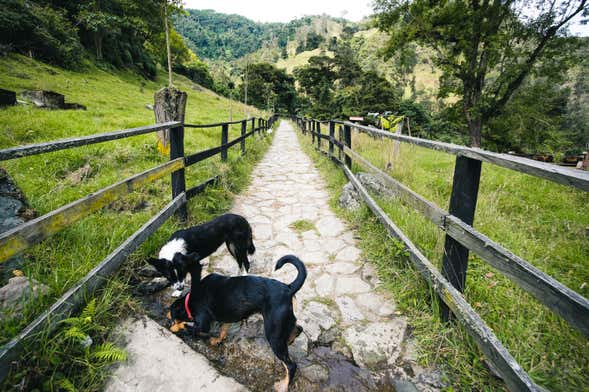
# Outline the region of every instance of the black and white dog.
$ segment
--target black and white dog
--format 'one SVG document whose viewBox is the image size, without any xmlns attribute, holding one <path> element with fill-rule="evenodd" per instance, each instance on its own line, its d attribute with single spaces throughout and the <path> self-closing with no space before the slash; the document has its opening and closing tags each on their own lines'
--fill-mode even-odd
<svg viewBox="0 0 589 392">
<path fill-rule="evenodd" d="M 188 259 L 181 256 L 196 252 L 202 258 L 208 257 L 224 243 L 237 262 L 240 271 L 247 273 L 250 267 L 248 256 L 254 254 L 255 248 L 253 243 L 251 227 L 244 217 L 234 214 L 225 214 L 205 223 L 173 233 L 168 241 L 160 250 L 158 258 L 151 258 L 147 261 L 167 278 L 176 290 L 172 295 L 179 296 L 183 288 L 186 275 L 190 268 Z"/>
</svg>

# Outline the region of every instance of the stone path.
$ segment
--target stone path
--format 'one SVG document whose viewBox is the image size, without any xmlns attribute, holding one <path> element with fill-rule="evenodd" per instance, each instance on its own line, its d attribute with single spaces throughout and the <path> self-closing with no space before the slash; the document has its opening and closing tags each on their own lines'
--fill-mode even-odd
<svg viewBox="0 0 589 392">
<path fill-rule="evenodd" d="M 308 270 L 307 280 L 296 296 L 295 314 L 304 331 L 289 348 L 290 355 L 299 367 L 290 391 L 372 391 L 376 390 L 411 391 L 437 391 L 442 385 L 439 371 L 422 369 L 416 362 L 415 346 L 409 336 L 407 321 L 396 309 L 394 301 L 378 290 L 379 282 L 374 268 L 363 260 L 353 232 L 330 209 L 325 184 L 310 158 L 302 151 L 295 132 L 289 123 L 281 122 L 269 151 L 253 172 L 252 182 L 247 191 L 237 197 L 231 211 L 244 215 L 252 225 L 256 250 L 250 273 L 271 277 L 290 284 L 294 279 L 297 271 L 289 264 L 274 272 L 275 261 L 284 254 L 294 254 L 301 258 Z M 193 373 L 183 368 L 182 385 L 173 384 L 184 390 L 238 390 L 244 386 L 253 391 L 270 391 L 276 381 L 284 377 L 283 367 L 273 354 L 264 336 L 262 316 L 254 315 L 246 321 L 232 326 L 224 343 L 214 348 L 205 341 L 180 335 L 184 343 L 177 341 L 168 347 L 168 358 L 185 357 L 190 347 L 208 359 L 218 373 L 207 364 L 189 354 Z M 176 377 L 178 372 L 170 371 L 178 362 L 157 367 L 155 359 L 143 366 L 138 355 L 151 356 L 151 349 L 142 347 L 135 339 L 143 340 L 143 346 L 150 346 L 153 333 L 142 332 L 142 324 L 134 324 L 133 331 L 129 339 L 132 355 L 131 361 L 118 369 L 113 378 L 120 384 L 110 383 L 109 392 L 128 390 L 156 391 L 162 388 L 158 380 Z M 164 314 L 172 299 L 167 289 L 145 299 L 145 308 L 152 318 L 165 327 L 169 326 Z M 209 263 L 205 271 L 236 275 L 238 266 L 223 246 L 220 250 L 202 263 Z M 138 379 L 132 375 L 156 370 L 162 373 L 140 388 L 133 383 Z M 218 378 L 228 383 L 226 389 L 216 384 Z"/>
<path fill-rule="evenodd" d="M 297 295 L 298 307 L 295 311 L 299 323 L 305 330 L 290 350 L 300 367 L 300 375 L 321 390 L 320 385 L 358 391 L 376 389 L 385 384 L 396 383 L 399 390 L 403 380 L 410 380 L 420 390 L 435 390 L 437 371 L 431 374 L 416 366 L 413 345 L 407 338 L 407 321 L 396 310 L 394 301 L 378 290 L 379 281 L 374 268 L 363 260 L 352 231 L 330 210 L 326 185 L 312 161 L 301 149 L 297 136 L 291 125 L 283 121 L 279 126 L 272 145 L 266 155 L 253 172 L 253 178 L 248 190 L 236 198 L 232 211 L 245 216 L 253 227 L 255 245 L 257 249 L 250 273 L 272 277 L 286 283 L 292 282 L 297 273 L 290 264 L 275 272 L 274 266 L 277 259 L 286 254 L 296 254 L 308 268 L 308 278 Z M 232 275 L 236 274 L 236 263 L 224 248 L 210 258 L 209 270 Z M 340 374 L 347 367 L 340 363 L 330 366 L 330 356 L 357 366 L 347 377 Z M 300 382 L 299 390 L 308 390 L 310 385 Z M 238 331 L 234 339 L 241 340 Z M 319 348 L 324 350 L 318 354 L 314 352 Z M 354 380 L 354 371 L 359 375 Z"/>
</svg>

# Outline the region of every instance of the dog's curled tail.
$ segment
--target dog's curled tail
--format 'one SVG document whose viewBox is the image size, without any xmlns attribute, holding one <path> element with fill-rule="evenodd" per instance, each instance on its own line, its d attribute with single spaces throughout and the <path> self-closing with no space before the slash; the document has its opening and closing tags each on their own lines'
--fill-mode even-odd
<svg viewBox="0 0 589 392">
<path fill-rule="evenodd" d="M 291 295 L 293 295 L 301 288 L 305 281 L 307 276 L 306 268 L 301 260 L 297 257 L 293 255 L 285 255 L 278 260 L 275 267 L 275 271 L 279 269 L 284 265 L 288 263 L 294 265 L 298 272 L 296 279 L 292 283 L 288 285 L 291 290 Z"/>
</svg>

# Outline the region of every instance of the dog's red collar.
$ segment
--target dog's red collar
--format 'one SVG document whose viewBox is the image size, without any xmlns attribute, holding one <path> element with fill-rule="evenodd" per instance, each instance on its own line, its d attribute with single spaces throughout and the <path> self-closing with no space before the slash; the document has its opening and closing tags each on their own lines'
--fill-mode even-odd
<svg viewBox="0 0 589 392">
<path fill-rule="evenodd" d="M 186 295 L 184 303 L 187 314 L 189 320 L 193 320 L 193 318 L 188 305 L 190 296 L 190 292 Z"/>
</svg>

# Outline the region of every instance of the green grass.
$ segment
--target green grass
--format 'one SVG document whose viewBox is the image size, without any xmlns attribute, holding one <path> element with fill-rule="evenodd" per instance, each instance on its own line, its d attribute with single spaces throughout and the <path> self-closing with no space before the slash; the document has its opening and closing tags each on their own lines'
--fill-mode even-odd
<svg viewBox="0 0 589 392">
<path fill-rule="evenodd" d="M 585 297 L 589 296 L 589 239 L 585 231 L 589 224 L 589 195 L 584 192 L 484 163 L 475 222 L 475 228 Z M 305 149 L 312 155 L 327 181 L 334 207 L 356 226 L 361 238 L 360 245 L 367 259 L 376 265 L 386 288 L 392 293 L 402 311 L 407 314 L 419 345 L 420 360 L 425 364 L 435 364 L 445 369 L 455 390 L 475 390 L 492 391 L 505 389 L 504 384 L 490 375 L 483 360 L 483 356 L 465 330 L 458 325 L 440 323 L 435 296 L 404 256 L 398 245 L 392 240 L 366 207 L 355 214 L 337 208 L 336 201 L 346 180 L 341 170 L 312 150 L 309 140 L 304 140 Z M 477 257 L 470 255 L 465 297 L 536 383 L 555 391 L 581 391 L 589 385 L 589 342 L 578 332 Z M 398 159 L 391 159 L 392 142 L 374 139 L 353 132 L 352 141 L 354 149 L 382 169 L 392 164 L 387 172 L 442 208 L 447 208 L 452 182 L 455 156 L 402 144 Z M 380 206 L 438 268 L 442 259 L 444 240 L 444 233 L 412 209 L 392 200 L 377 199 Z M 362 170 L 354 164 L 353 171 Z"/>
<path fill-rule="evenodd" d="M 313 222 L 303 219 L 302 220 L 298 220 L 292 223 L 289 227 L 300 233 L 311 230 L 317 230 Z"/>
<path fill-rule="evenodd" d="M 82 72 L 65 71 L 21 56 L 0 58 L 0 87 L 17 91 L 35 88 L 47 89 L 65 94 L 67 102 L 77 102 L 88 106 L 88 111 L 49 111 L 27 106 L 19 106 L 0 110 L 0 148 L 81 135 L 99 133 L 155 123 L 153 112 L 145 108 L 145 104 L 153 104 L 153 93 L 166 84 L 163 72 L 156 81 L 147 81 L 131 72 L 102 70 L 92 66 Z M 49 286 L 49 295 L 27 303 L 22 313 L 10 315 L 0 323 L 0 344 L 6 343 L 171 200 L 170 181 L 167 176 L 93 214 L 24 253 L 24 274 Z M 156 151 L 156 138 L 154 133 L 131 138 L 3 162 L 3 166 L 24 191 L 31 205 L 39 214 L 43 214 L 111 184 L 168 160 Z M 87 352 L 66 336 L 61 327 L 56 334 L 46 335 L 25 347 L 26 353 L 17 363 L 4 387 L 22 383 L 24 390 L 53 390 L 66 381 L 73 383 L 77 390 L 99 390 L 108 372 L 106 367 L 109 354 Z M 255 137 L 247 139 L 247 155 L 241 158 L 238 145 L 230 149 L 228 162 L 221 162 L 218 156 L 192 166 L 186 170 L 187 187 L 191 187 L 216 174 L 222 174 L 220 184 L 208 189 L 189 203 L 189 225 L 199 223 L 230 208 L 232 196 L 247 184 L 254 163 L 260 158 L 272 139 Z M 113 326 L 124 316 L 141 313 L 128 284 L 133 269 L 145 263 L 145 257 L 152 256 L 171 233 L 182 226 L 172 219 L 160 228 L 124 265 L 98 293 L 93 325 L 88 332 L 97 346 L 108 341 Z M 236 119 L 242 118 L 244 107 L 193 84 L 184 77 L 175 76 L 175 85 L 188 93 L 186 122 L 202 124 L 228 120 L 230 105 Z M 220 128 L 208 129 L 186 129 L 185 150 L 188 154 L 220 144 Z M 91 175 L 76 184 L 68 175 L 88 163 L 92 169 Z M 240 130 L 239 124 L 230 128 L 230 138 L 238 137 Z M 268 116 L 250 107 L 246 109 L 253 116 Z"/>
</svg>

